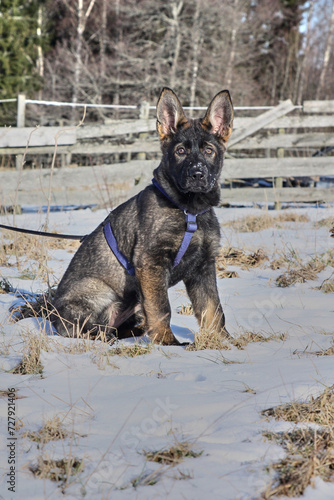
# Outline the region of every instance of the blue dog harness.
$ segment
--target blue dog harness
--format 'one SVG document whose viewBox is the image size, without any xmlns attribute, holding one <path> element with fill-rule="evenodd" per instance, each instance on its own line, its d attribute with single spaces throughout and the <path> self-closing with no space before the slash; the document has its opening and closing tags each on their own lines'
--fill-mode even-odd
<svg viewBox="0 0 334 500">
<path fill-rule="evenodd" d="M 193 235 L 197 228 L 196 217 L 206 212 L 211 208 L 209 208 L 195 214 L 188 213 L 187 210 L 182 207 L 169 197 L 169 196 L 153 177 L 152 183 L 171 203 L 184 212 L 185 216 L 186 228 L 183 240 L 173 263 L 173 268 L 175 268 L 180 262 L 185 253 L 188 248 Z M 107 221 L 103 227 L 105 238 L 110 248 L 120 263 L 132 277 L 135 273 L 135 270 L 133 266 L 120 250 L 119 250 L 117 242 L 111 228 L 110 221 Z"/>
</svg>

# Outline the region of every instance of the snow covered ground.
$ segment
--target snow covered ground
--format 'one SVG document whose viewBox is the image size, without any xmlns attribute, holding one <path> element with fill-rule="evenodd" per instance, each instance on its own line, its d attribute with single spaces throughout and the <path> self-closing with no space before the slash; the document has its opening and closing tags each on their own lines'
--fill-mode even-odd
<svg viewBox="0 0 334 500">
<path fill-rule="evenodd" d="M 334 207 L 291 208 L 289 212 L 308 215 L 309 222 L 288 222 L 257 232 L 239 233 L 232 227 L 222 226 L 222 243 L 248 251 L 262 249 L 270 259 L 261 266 L 246 270 L 230 267 L 238 272 L 239 278 L 217 280 L 229 330 L 235 338 L 248 331 L 272 338 L 266 342 L 249 343 L 244 349 L 189 351 L 182 347 L 154 347 L 146 354 L 135 357 L 107 356 L 108 347 L 96 342 L 79 350 L 77 340 L 58 338 L 42 319 L 26 318 L 12 324 L 8 318 L 8 309 L 17 299 L 18 293 L 0 293 L 0 347 L 1 391 L 14 388 L 18 398 L 15 402 L 16 431 L 11 437 L 8 416 L 11 403 L 4 391 L 1 396 L 0 498 L 9 499 L 141 499 L 257 499 L 273 478 L 265 468 L 285 455 L 283 448 L 263 437 L 263 431 L 285 430 L 292 427 L 291 423 L 264 419 L 260 411 L 276 405 L 315 396 L 334 383 L 333 357 L 310 354 L 332 346 L 334 330 L 334 307 L 333 294 L 314 289 L 333 274 L 333 267 L 327 267 L 318 274 L 318 279 L 284 288 L 276 287 L 275 280 L 286 268 L 274 270 L 269 267 L 270 261 L 280 255 L 295 255 L 304 263 L 334 247 L 327 228 L 316 223 L 323 218 L 334 217 Z M 87 234 L 107 215 L 104 210 L 86 210 L 50 213 L 50 228 L 66 233 Z M 65 486 L 51 480 L 36 478 L 30 469 L 42 458 L 58 460 L 73 457 L 82 462 L 82 468 Z M 172 329 L 180 341 L 192 340 L 198 328 L 194 317 L 179 314 L 178 310 L 188 302 L 183 285 L 179 284 L 169 291 L 173 311 Z M 27 262 L 21 267 L 0 267 L 0 279 L 6 277 L 14 288 L 27 292 L 46 291 L 46 285 L 35 275 L 36 263 Z M 44 337 L 48 335 L 41 354 L 42 376 L 14 374 L 10 372 L 20 361 L 28 336 Z M 201 455 L 187 458 L 174 467 L 146 460 L 144 452 L 168 449 L 177 442 L 190 442 L 192 451 Z M 58 417 L 68 434 L 62 439 L 39 444 L 25 434 L 39 431 L 46 421 Z M 51 280 L 58 281 L 73 254 L 61 249 L 48 250 L 48 266 Z M 304 499 L 321 500 L 334 498 L 334 484 L 317 480 L 305 490 Z M 265 214 L 260 208 L 216 209 L 221 224 L 250 215 Z M 37 228 L 44 222 L 45 214 L 32 213 L 15 216 L 17 226 Z M 2 223 L 11 223 L 11 217 L 1 217 Z M 15 492 L 10 487 L 11 471 Z M 10 470 L 12 457 L 15 469 Z M 122 343 L 132 344 L 134 339 Z"/>
</svg>

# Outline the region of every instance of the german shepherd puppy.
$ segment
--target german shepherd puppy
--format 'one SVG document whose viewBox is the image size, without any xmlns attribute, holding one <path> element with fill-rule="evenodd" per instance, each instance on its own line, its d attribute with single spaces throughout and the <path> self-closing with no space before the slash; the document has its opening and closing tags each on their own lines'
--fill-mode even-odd
<svg viewBox="0 0 334 500">
<path fill-rule="evenodd" d="M 219 224 L 212 207 L 218 205 L 220 198 L 220 176 L 227 142 L 232 132 L 233 108 L 229 92 L 225 89 L 215 96 L 202 119 L 188 119 L 185 115 L 179 99 L 172 90 L 164 87 L 157 104 L 157 130 L 160 136 L 162 155 L 161 163 L 154 171 L 154 180 L 162 189 L 153 184 L 113 210 L 104 222 L 86 237 L 74 256 L 59 285 L 53 302 L 54 310 L 52 320 L 58 333 L 64 336 L 76 336 L 80 333 L 97 335 L 100 330 L 121 338 L 138 333 L 138 316 L 141 320 L 140 333 L 146 333 L 152 341 L 166 345 L 178 343 L 173 334 L 170 325 L 171 310 L 167 290 L 180 281 L 184 282 L 198 322 L 218 331 L 225 337 L 229 336 L 225 328 L 225 320 L 217 289 L 215 263 L 220 241 L 220 231 Z M 185 213 L 197 215 L 197 227 L 187 249 L 178 264 L 174 263 L 186 231 Z M 104 233 L 105 223 L 109 224 L 120 251 L 134 268 L 133 276 L 129 274 L 109 246 Z"/>
</svg>

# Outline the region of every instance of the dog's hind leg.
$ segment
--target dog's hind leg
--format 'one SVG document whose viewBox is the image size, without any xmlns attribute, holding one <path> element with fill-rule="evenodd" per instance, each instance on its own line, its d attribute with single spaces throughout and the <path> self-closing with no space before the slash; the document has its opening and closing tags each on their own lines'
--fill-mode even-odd
<svg viewBox="0 0 334 500">
<path fill-rule="evenodd" d="M 70 287 L 65 286 L 59 287 L 53 301 L 54 310 L 52 316 L 52 321 L 58 333 L 63 336 L 70 337 L 79 337 L 88 334 L 94 334 L 102 329 L 108 330 L 111 315 L 113 310 L 118 312 L 119 308 L 119 301 L 114 291 L 108 286 L 101 281 L 90 279 L 79 280 Z"/>
</svg>

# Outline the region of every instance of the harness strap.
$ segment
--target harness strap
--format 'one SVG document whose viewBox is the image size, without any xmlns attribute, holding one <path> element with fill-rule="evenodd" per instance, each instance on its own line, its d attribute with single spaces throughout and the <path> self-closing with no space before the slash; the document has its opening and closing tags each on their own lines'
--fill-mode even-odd
<svg viewBox="0 0 334 500">
<path fill-rule="evenodd" d="M 169 196 L 153 177 L 152 183 L 171 203 L 184 212 L 185 216 L 186 226 L 184 237 L 173 264 L 173 268 L 177 267 L 188 248 L 193 235 L 197 228 L 197 224 L 196 220 L 197 216 L 207 212 L 209 208 L 202 211 L 196 214 L 192 214 L 172 200 Z M 118 260 L 131 276 L 135 275 L 135 271 L 133 266 L 119 249 L 114 235 L 111 228 L 110 221 L 107 221 L 103 227 L 105 238 L 110 248 Z"/>
<path fill-rule="evenodd" d="M 188 213 L 187 210 L 178 204 L 172 199 L 169 196 L 156 180 L 157 179 L 153 178 L 152 182 L 155 187 L 173 204 L 183 211 L 185 215 L 186 225 L 186 229 L 184 237 L 175 259 L 173 265 L 174 268 L 179 264 L 181 260 L 189 246 L 191 240 L 194 233 L 197 229 L 197 225 L 196 221 L 197 215 L 201 215 L 209 210 L 209 208 L 195 214 Z"/>
<path fill-rule="evenodd" d="M 108 221 L 103 227 L 104 234 L 107 242 L 110 248 L 118 260 L 131 276 L 133 276 L 135 272 L 133 266 L 119 249 L 118 246 L 117 242 L 111 228 L 110 222 Z"/>
<path fill-rule="evenodd" d="M 196 215 L 190 214 L 186 212 L 185 213 L 186 221 L 187 225 L 183 240 L 177 254 L 172 267 L 176 267 L 180 262 L 186 251 L 189 246 L 190 242 L 195 231 L 197 230 Z"/>
</svg>

